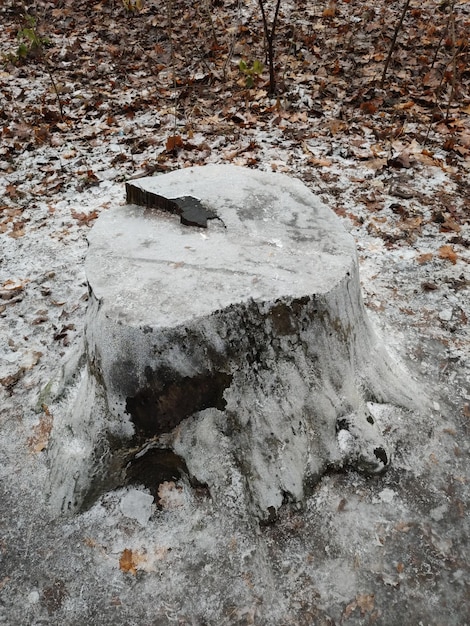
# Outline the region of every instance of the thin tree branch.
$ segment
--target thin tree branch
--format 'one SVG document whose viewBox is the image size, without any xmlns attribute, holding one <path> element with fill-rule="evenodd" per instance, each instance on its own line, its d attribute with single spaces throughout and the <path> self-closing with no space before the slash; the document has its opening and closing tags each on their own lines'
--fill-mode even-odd
<svg viewBox="0 0 470 626">
<path fill-rule="evenodd" d="M 52 84 L 56 97 L 59 108 L 60 116 L 62 121 L 64 121 L 64 114 L 62 104 L 56 83 L 53 76 L 51 69 L 49 68 L 47 64 L 47 60 L 45 60 L 45 66 L 46 70 L 49 75 Z"/>
<path fill-rule="evenodd" d="M 270 29 L 268 26 L 268 22 L 264 6 L 264 0 L 258 0 L 262 16 L 263 26 L 267 46 L 270 82 L 269 90 L 271 94 L 274 94 L 276 90 L 276 83 L 274 61 L 274 41 L 277 23 L 280 7 L 281 0 L 277 0 L 274 16 Z"/>
<path fill-rule="evenodd" d="M 168 33 L 170 48 L 170 62 L 172 70 L 172 78 L 174 94 L 174 134 L 176 137 L 177 131 L 177 97 L 176 92 L 177 86 L 175 65 L 175 61 L 173 39 L 173 0 L 167 0 L 167 9 L 168 29 Z"/>
<path fill-rule="evenodd" d="M 410 4 L 411 0 L 406 0 L 400 19 L 396 26 L 394 34 L 385 64 L 380 84 L 380 89 L 383 89 L 388 69 L 391 59 L 393 53 L 395 48 L 398 35 L 403 23 L 405 16 Z"/>
<path fill-rule="evenodd" d="M 452 42 L 454 48 L 454 52 L 452 62 L 452 76 L 451 89 L 447 106 L 445 120 L 448 121 L 450 112 L 450 108 L 453 100 L 456 88 L 457 61 L 457 57 L 458 51 L 456 43 L 455 22 L 455 10 L 454 0 L 452 0 L 450 7 L 451 14 L 450 21 L 450 27 Z"/>
</svg>

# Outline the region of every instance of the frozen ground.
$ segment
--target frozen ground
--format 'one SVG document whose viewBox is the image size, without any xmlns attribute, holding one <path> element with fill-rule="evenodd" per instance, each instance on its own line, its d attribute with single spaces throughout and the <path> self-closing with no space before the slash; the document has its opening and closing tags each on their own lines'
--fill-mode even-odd
<svg viewBox="0 0 470 626">
<path fill-rule="evenodd" d="M 382 477 L 370 480 L 348 471 L 327 475 L 313 491 L 305 511 L 293 512 L 286 507 L 275 525 L 260 528 L 238 510 L 216 510 L 208 499 L 191 495 L 186 485 L 168 485 L 157 508 L 141 489 L 106 494 L 90 511 L 69 519 L 50 520 L 44 500 L 48 477 L 47 446 L 50 422 L 61 415 L 49 414 L 46 396 L 39 397 L 58 369 L 61 359 L 68 359 L 79 341 L 87 295 L 83 266 L 86 230 L 70 213 L 109 210 L 123 199 L 123 185 L 105 181 L 87 191 L 69 193 L 53 203 L 37 199 L 23 210 L 29 225 L 23 238 L 2 236 L 2 324 L 1 493 L 1 614 L 5 624 L 367 624 L 394 624 L 465 625 L 469 614 L 468 512 L 469 340 L 468 258 L 464 245 L 454 244 L 456 259 L 440 258 L 439 251 L 450 236 L 425 225 L 413 245 L 387 246 L 358 222 L 368 214 L 357 204 L 350 177 L 364 180 L 353 184 L 364 189 L 389 184 L 382 175 L 371 180 L 368 171 L 355 163 L 336 158 L 327 173 L 335 176 L 334 192 L 316 175 L 309 185 L 334 207 L 340 203 L 359 218 L 353 226 L 346 216 L 345 225 L 354 231 L 361 259 L 364 296 L 372 319 L 392 348 L 401 355 L 427 388 L 434 410 L 419 415 L 403 414 L 398 422 L 381 422 L 396 451 L 392 469 Z M 424 167 L 415 172 L 410 184 L 422 196 L 431 199 L 442 186 L 451 197 L 452 186 L 441 169 Z M 429 209 L 414 196 L 408 203 L 422 216 Z M 464 226 L 458 236 L 468 243 Z M 32 158 L 24 167 L 36 167 Z"/>
<path fill-rule="evenodd" d="M 233 135 L 198 132 L 191 139 L 193 146 L 168 159 L 173 168 L 195 163 L 233 162 L 286 172 L 305 181 L 342 219 L 357 241 L 364 297 L 369 314 L 388 346 L 405 360 L 427 390 L 433 409 L 391 420 L 386 412 L 378 417 L 395 453 L 392 468 L 383 476 L 369 480 L 347 470 L 326 475 L 313 491 L 303 512 L 284 509 L 275 525 L 259 527 L 236 506 L 219 509 L 202 493 L 192 493 L 185 484 L 166 484 L 155 503 L 142 486 L 109 493 L 87 512 L 69 518 L 51 519 L 45 501 L 48 479 L 47 445 L 51 426 L 61 416 L 49 409 L 49 385 L 63 362 L 71 359 L 79 344 L 88 295 L 83 268 L 87 231 L 96 215 L 124 201 L 124 179 L 147 172 L 145 164 L 155 158 L 172 128 L 172 119 L 162 113 L 157 129 L 154 112 L 143 110 L 130 119 L 120 113 L 112 121 L 106 111 L 53 135 L 54 141 L 36 144 L 11 156 L 5 148 L 1 155 L 0 274 L 0 622 L 9 625 L 233 625 L 317 625 L 350 624 L 464 626 L 470 623 L 468 535 L 470 390 L 469 345 L 469 158 L 452 165 L 438 149 L 430 156 L 417 142 L 396 140 L 383 149 L 360 123 L 347 135 L 321 135 L 320 122 L 312 118 L 310 140 L 299 140 L 275 124 L 237 128 Z M 47 89 L 47 75 L 35 82 L 10 67 L 0 80 L 26 91 L 31 102 Z M 131 145 L 147 139 L 151 127 L 152 141 L 131 157 Z"/>
</svg>

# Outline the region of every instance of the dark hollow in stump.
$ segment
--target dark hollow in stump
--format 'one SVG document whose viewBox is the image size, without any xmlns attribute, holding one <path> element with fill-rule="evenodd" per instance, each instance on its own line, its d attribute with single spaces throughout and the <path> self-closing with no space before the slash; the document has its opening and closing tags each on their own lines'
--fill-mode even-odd
<svg viewBox="0 0 470 626">
<path fill-rule="evenodd" d="M 61 403 L 62 421 L 56 420 L 51 443 L 51 503 L 57 511 L 79 510 L 107 490 L 136 481 L 147 485 L 154 494 L 161 480 L 184 478 L 193 486 L 201 485 L 222 502 L 238 498 L 261 520 L 271 520 L 284 501 L 301 504 L 309 490 L 327 468 L 351 465 L 370 474 L 382 472 L 390 462 L 390 450 L 368 405 L 370 401 L 410 407 L 419 399 L 412 379 L 386 351 L 368 321 L 361 297 L 355 244 L 337 217 L 299 181 L 277 174 L 219 165 L 185 169 L 135 182 L 127 187 L 128 204 L 103 212 L 90 233 L 86 269 L 90 295 L 85 332 L 85 363 L 78 388 Z M 203 213 L 182 223 L 186 197 Z"/>
</svg>

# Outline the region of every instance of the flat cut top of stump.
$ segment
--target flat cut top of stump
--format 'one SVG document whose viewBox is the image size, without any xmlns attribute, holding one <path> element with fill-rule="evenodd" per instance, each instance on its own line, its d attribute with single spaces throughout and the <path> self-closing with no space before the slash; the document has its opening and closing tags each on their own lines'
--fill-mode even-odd
<svg viewBox="0 0 470 626">
<path fill-rule="evenodd" d="M 160 209 L 127 204 L 103 213 L 90 231 L 86 268 L 88 282 L 96 298 L 112 312 L 112 317 L 132 326 L 172 327 L 249 299 L 267 301 L 329 292 L 351 269 L 356 258 L 354 241 L 341 225 L 340 219 L 299 181 L 281 174 L 261 172 L 230 165 L 214 165 L 182 169 L 167 174 L 139 179 L 132 185 L 170 200 L 192 197 L 218 218 L 208 220 L 207 228 L 183 225 L 179 215 Z"/>
</svg>

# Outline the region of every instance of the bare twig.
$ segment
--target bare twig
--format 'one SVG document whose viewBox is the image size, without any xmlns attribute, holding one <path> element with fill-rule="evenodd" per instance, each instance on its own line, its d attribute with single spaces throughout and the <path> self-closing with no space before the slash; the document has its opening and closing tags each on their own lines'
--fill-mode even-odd
<svg viewBox="0 0 470 626">
<path fill-rule="evenodd" d="M 47 61 L 44 56 L 44 62 L 46 70 L 50 78 L 51 83 L 53 87 L 57 101 L 59 109 L 61 121 L 64 121 L 64 115 L 63 108 L 59 93 L 53 74 L 51 70 L 48 66 L 48 61 Z"/>
<path fill-rule="evenodd" d="M 264 5 L 264 0 L 258 0 L 262 15 L 263 26 L 266 44 L 267 44 L 267 50 L 269 69 L 270 80 L 269 87 L 269 92 L 273 95 L 276 91 L 276 83 L 274 61 L 274 42 L 275 34 L 279 12 L 281 0 L 277 0 L 274 16 L 270 29 L 268 23 Z"/>
<path fill-rule="evenodd" d="M 448 22 L 446 26 L 445 35 L 449 32 L 452 41 L 453 51 L 452 57 L 442 72 L 441 79 L 435 93 L 435 97 L 436 107 L 439 107 L 438 99 L 443 87 L 444 82 L 448 76 L 448 68 L 451 63 L 452 67 L 452 72 L 451 87 L 449 97 L 446 108 L 445 119 L 446 123 L 449 119 L 451 106 L 455 96 L 457 81 L 457 64 L 458 48 L 456 40 L 455 23 L 455 0 L 452 0 L 449 5 L 450 7 L 450 12 Z M 424 141 L 424 145 L 426 146 L 433 122 L 431 118 Z M 438 45 L 440 45 L 444 36 L 443 34 Z M 437 51 L 433 61 L 434 62 L 437 56 Z"/>
<path fill-rule="evenodd" d="M 222 70 L 222 74 L 225 81 L 227 77 L 227 69 L 232 59 L 235 47 L 238 27 L 239 27 L 241 19 L 241 0 L 238 0 L 237 9 L 237 29 L 232 29 L 231 42 L 230 40 L 229 50 L 225 61 Z"/>
<path fill-rule="evenodd" d="M 454 50 L 452 61 L 452 75 L 451 90 L 449 95 L 449 99 L 447 105 L 445 118 L 447 122 L 449 118 L 450 109 L 455 93 L 456 85 L 457 63 L 457 53 L 458 51 L 456 43 L 455 22 L 455 2 L 456 1 L 452 0 L 450 4 L 450 32 L 453 46 Z"/>
<path fill-rule="evenodd" d="M 210 27 L 212 36 L 213 42 L 215 46 L 218 46 L 218 41 L 217 34 L 215 28 L 214 22 L 212 17 L 210 4 L 210 0 L 205 0 L 203 7 L 203 10 L 206 12 Z"/>
<path fill-rule="evenodd" d="M 176 94 L 177 86 L 175 65 L 175 61 L 173 41 L 173 0 L 167 0 L 167 10 L 168 32 L 168 36 L 170 47 L 170 60 L 172 75 L 173 88 L 175 97 L 174 102 L 174 134 L 176 137 L 177 129 L 177 98 Z"/>
<path fill-rule="evenodd" d="M 380 89 L 383 89 L 388 69 L 391 59 L 393 53 L 395 49 L 398 34 L 402 26 L 405 16 L 410 4 L 411 0 L 406 0 L 402 13 L 398 22 L 396 26 L 394 34 L 384 67 L 383 73 L 381 79 L 380 85 Z"/>
<path fill-rule="evenodd" d="M 439 39 L 433 59 L 430 66 L 432 70 L 433 69 L 436 62 L 439 51 L 441 47 L 442 42 L 444 38 L 447 34 L 447 32 L 448 34 L 450 15 L 446 25 L 446 26 Z"/>
</svg>

